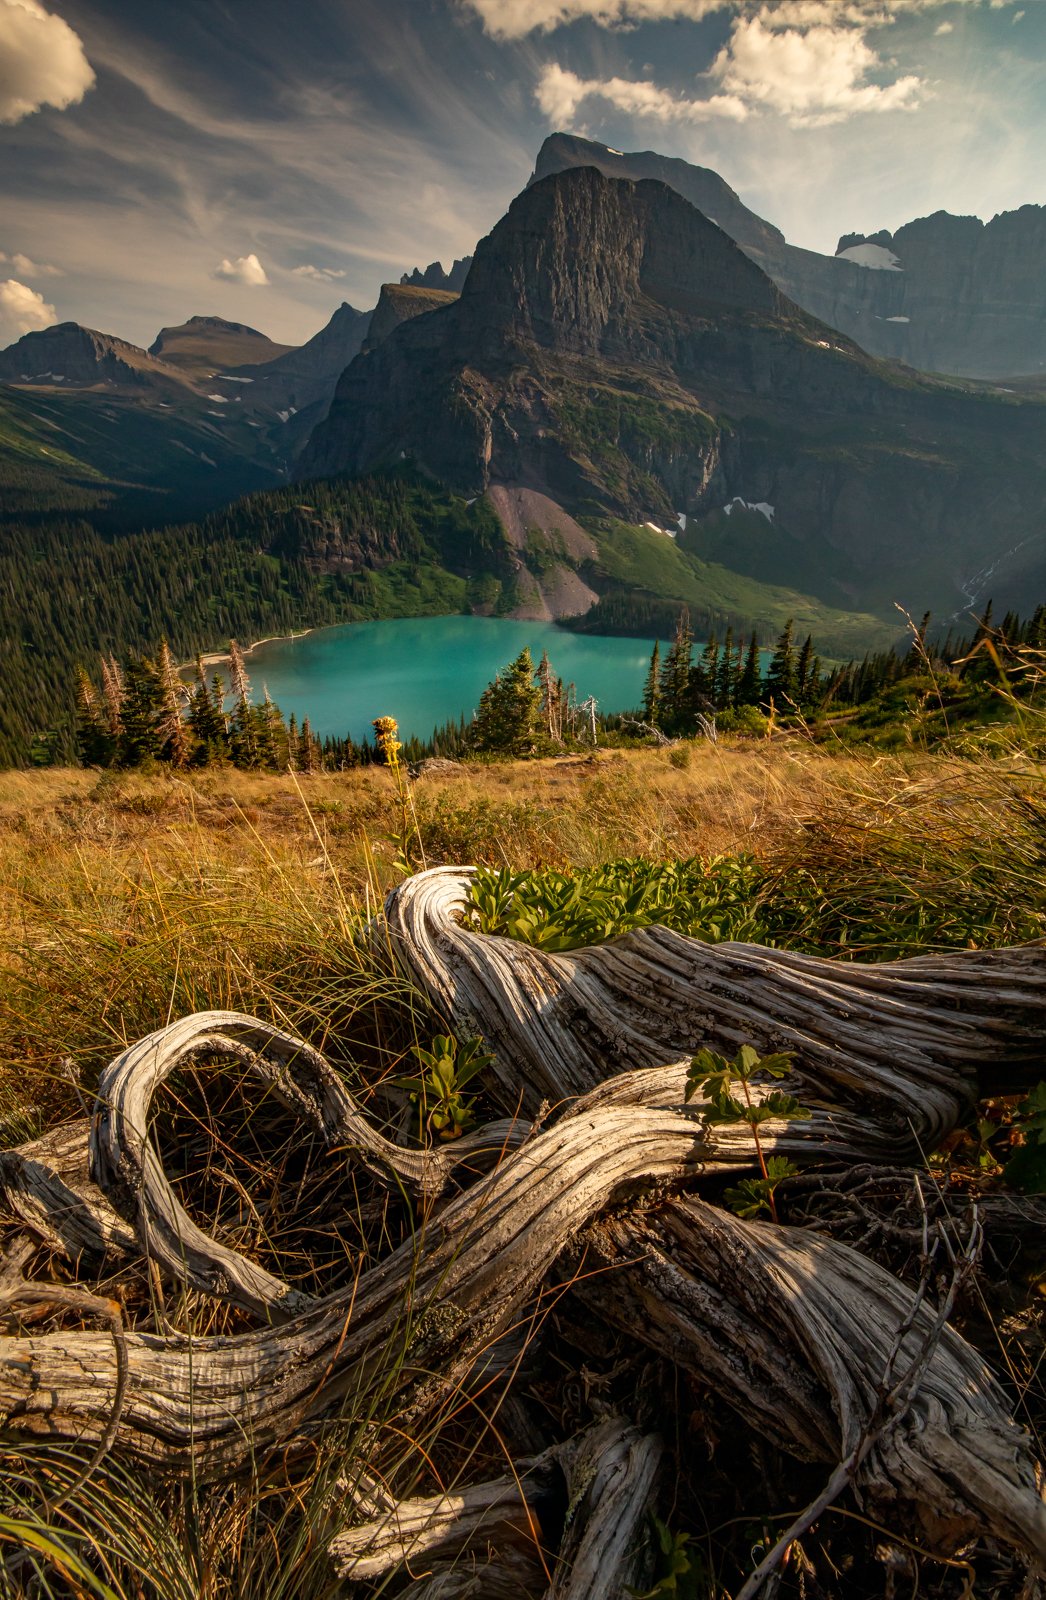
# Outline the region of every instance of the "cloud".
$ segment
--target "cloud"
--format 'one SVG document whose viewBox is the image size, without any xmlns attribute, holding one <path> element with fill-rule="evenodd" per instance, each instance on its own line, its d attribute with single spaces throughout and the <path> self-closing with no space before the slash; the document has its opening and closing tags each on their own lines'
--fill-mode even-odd
<svg viewBox="0 0 1046 1600">
<path fill-rule="evenodd" d="M 934 31 L 936 36 L 941 36 L 949 34 L 954 31 L 954 25 L 949 21 L 942 21 Z"/>
<path fill-rule="evenodd" d="M 292 275 L 315 282 L 325 284 L 345 278 L 346 271 L 328 268 L 319 268 L 311 264 L 305 264 L 292 269 Z"/>
<path fill-rule="evenodd" d="M 37 263 L 27 256 L 18 252 L 10 255 L 0 250 L 0 264 L 9 264 L 23 277 L 55 277 L 64 275 L 61 269 L 46 263 Z"/>
<path fill-rule="evenodd" d="M 0 280 L 0 343 L 5 345 L 16 340 L 26 333 L 48 327 L 57 322 L 57 314 L 54 306 L 45 302 L 42 295 L 14 279 Z"/>
<path fill-rule="evenodd" d="M 232 260 L 224 257 L 212 274 L 215 279 L 230 280 L 246 286 L 268 286 L 270 281 L 256 253 L 252 253 Z"/>
<path fill-rule="evenodd" d="M 884 66 L 859 29 L 815 24 L 805 30 L 769 26 L 765 11 L 750 18 L 739 18 L 728 41 L 712 65 L 711 74 L 732 97 L 783 115 L 794 126 L 826 126 L 858 113 L 913 109 L 924 85 L 912 74 L 885 86 L 868 80 L 870 74 Z"/>
<path fill-rule="evenodd" d="M 747 115 L 747 107 L 733 95 L 717 95 L 704 99 L 692 99 L 677 95 L 652 83 L 615 77 L 607 79 L 584 79 L 570 71 L 550 62 L 542 71 L 535 93 L 539 105 L 551 123 L 557 126 L 568 126 L 573 123 L 579 106 L 589 99 L 600 99 L 631 116 L 649 117 L 662 122 L 705 122 L 718 117 L 741 122 Z"/>
<path fill-rule="evenodd" d="M 95 82 L 95 75 L 85 55 L 81 39 L 64 20 L 46 11 L 36 0 L 0 0 L 0 124 L 15 124 L 45 106 L 62 109 L 79 102 Z"/>
<path fill-rule="evenodd" d="M 697 20 L 724 8 L 725 0 L 460 0 L 464 6 L 478 16 L 487 34 L 502 40 L 522 38 L 535 31 L 547 32 L 582 19 L 588 19 L 604 27 L 632 26 L 640 22 L 678 19 Z"/>
</svg>

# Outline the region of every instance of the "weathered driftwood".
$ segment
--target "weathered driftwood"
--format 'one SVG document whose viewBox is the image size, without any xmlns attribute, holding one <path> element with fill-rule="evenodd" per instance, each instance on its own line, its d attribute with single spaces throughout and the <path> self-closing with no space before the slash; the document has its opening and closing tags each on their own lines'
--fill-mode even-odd
<svg viewBox="0 0 1046 1600">
<path fill-rule="evenodd" d="M 623 1330 L 708 1382 L 761 1434 L 792 1456 L 835 1463 L 851 1451 L 872 1417 L 895 1338 L 912 1308 L 912 1291 L 860 1253 L 805 1230 L 746 1221 L 688 1196 L 668 1202 L 651 1215 L 602 1217 L 583 1235 L 590 1254 L 617 1267 L 611 1277 L 582 1277 L 573 1290 Z M 1007 1399 L 972 1346 L 946 1326 L 907 1414 L 865 1461 L 856 1479 L 882 1516 L 893 1516 L 899 1503 L 916 1511 L 935 1546 L 951 1550 L 984 1529 L 1046 1560 L 1046 1509 L 1041 1472 L 1025 1432 L 1010 1419 Z M 914 1358 L 933 1327 L 932 1307 L 921 1305 L 899 1349 L 901 1363 Z"/>
<path fill-rule="evenodd" d="M 534 1113 L 543 1100 L 554 1104 L 588 1091 L 621 1070 L 662 1065 L 705 1045 L 731 1054 L 744 1042 L 764 1051 L 792 1050 L 804 1098 L 813 1105 L 854 1114 L 834 1143 L 837 1152 L 882 1159 L 935 1146 L 971 1104 L 978 1067 L 995 1070 L 1040 1060 L 1046 1032 L 1046 947 L 922 957 L 882 964 L 837 963 L 792 952 L 736 943 L 706 944 L 658 926 L 633 930 L 599 947 L 554 955 L 502 937 L 482 935 L 462 924 L 470 871 L 439 867 L 412 877 L 388 896 L 386 912 L 393 948 L 414 978 L 458 1031 L 483 1035 L 496 1054 L 493 1084 L 505 1111 Z"/>
<path fill-rule="evenodd" d="M 859 1424 L 885 1348 L 911 1306 L 912 1292 L 851 1251 L 801 1232 L 745 1224 L 697 1202 L 665 1207 L 642 1221 L 603 1217 L 609 1207 L 649 1187 L 699 1176 L 706 1164 L 700 1126 L 692 1116 L 642 1106 L 581 1105 L 450 1202 L 422 1233 L 361 1277 L 354 1289 L 335 1294 L 288 1322 L 234 1337 L 193 1340 L 128 1332 L 124 1341 L 127 1379 L 117 1438 L 127 1452 L 172 1468 L 192 1461 L 202 1476 L 245 1461 L 253 1451 L 286 1441 L 339 1405 L 366 1415 L 379 1388 L 389 1397 L 388 1367 L 395 1352 L 398 1407 L 409 1420 L 433 1414 L 520 1310 L 582 1228 L 593 1223 L 616 1270 L 604 1313 L 623 1305 L 629 1330 L 702 1374 L 720 1374 L 736 1406 L 788 1449 L 827 1460 Z M 931 1400 L 898 1446 L 876 1458 L 877 1487 L 908 1502 L 961 1506 L 964 1527 L 982 1528 L 1046 1556 L 1046 1538 L 1030 1449 L 979 1359 L 951 1333 L 933 1354 L 923 1392 Z M 60 1333 L 0 1340 L 0 1409 L 10 1429 L 95 1444 L 112 1422 L 118 1369 L 111 1340 L 99 1333 Z"/>
<path fill-rule="evenodd" d="M 609 1419 L 577 1439 L 567 1470 L 570 1497 L 563 1537 L 547 1600 L 624 1600 L 648 1587 L 654 1571 L 649 1544 L 650 1512 L 655 1495 L 662 1452 L 660 1440 L 618 1419 Z"/>
<path fill-rule="evenodd" d="M 542 1526 L 542 1504 L 557 1484 L 562 1494 L 562 1475 L 556 1452 L 550 1451 L 536 1461 L 518 1463 L 514 1473 L 440 1494 L 395 1502 L 378 1516 L 334 1537 L 328 1549 L 338 1576 L 360 1582 L 402 1569 L 418 1576 L 435 1563 L 458 1559 L 469 1552 L 519 1547 L 532 1559 L 542 1550 L 552 1559 L 548 1535 Z"/>
<path fill-rule="evenodd" d="M 375 1389 L 387 1384 L 387 1366 L 394 1350 L 403 1360 L 397 1379 L 404 1405 L 428 1413 L 465 1377 L 481 1350 L 503 1330 L 580 1227 L 617 1199 L 646 1185 L 696 1175 L 705 1166 L 700 1129 L 693 1118 L 669 1111 L 608 1108 L 587 1118 L 581 1114 L 535 1138 L 445 1207 L 416 1240 L 407 1242 L 348 1289 L 331 1295 L 287 1323 L 232 1337 L 194 1339 L 129 1333 L 126 1339 L 129 1379 L 118 1438 L 130 1453 L 172 1468 L 194 1461 L 200 1472 L 216 1472 L 290 1436 L 341 1403 L 365 1410 Z M 38 1435 L 95 1442 L 111 1413 L 116 1379 L 112 1351 L 104 1337 L 84 1332 L 0 1340 L 0 1412 L 11 1426 Z"/>
<path fill-rule="evenodd" d="M 119 1259 L 139 1254 L 135 1230 L 118 1215 L 99 1186 L 88 1175 L 90 1121 L 86 1117 L 53 1130 L 41 1138 L 10 1150 L 0 1151 L 0 1193 L 12 1213 L 37 1237 L 50 1247 L 74 1261 L 82 1255 Z"/>
<path fill-rule="evenodd" d="M 101 1077 L 90 1145 L 90 1174 L 117 1208 L 134 1223 L 142 1251 L 177 1279 L 223 1301 L 278 1321 L 305 1311 L 316 1302 L 201 1230 L 186 1214 L 165 1175 L 149 1135 L 150 1111 L 156 1092 L 177 1069 L 219 1057 L 240 1061 L 327 1145 L 341 1147 L 371 1169 L 430 1199 L 442 1191 L 455 1165 L 489 1156 L 495 1159 L 522 1139 L 517 1124 L 498 1124 L 448 1146 L 427 1151 L 408 1150 L 380 1135 L 362 1115 L 339 1077 L 320 1054 L 307 1044 L 258 1020 L 234 1013 L 208 1012 L 192 1016 L 150 1035 L 117 1057 Z"/>
</svg>

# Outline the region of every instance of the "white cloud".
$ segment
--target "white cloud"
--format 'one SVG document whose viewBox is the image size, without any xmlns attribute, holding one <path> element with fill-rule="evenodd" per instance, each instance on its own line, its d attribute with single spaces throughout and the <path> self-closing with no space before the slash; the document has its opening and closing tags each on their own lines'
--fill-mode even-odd
<svg viewBox="0 0 1046 1600">
<path fill-rule="evenodd" d="M 252 253 L 232 260 L 224 257 L 213 273 L 214 278 L 234 281 L 246 286 L 268 286 L 270 281 L 256 253 Z"/>
<path fill-rule="evenodd" d="M 5 345 L 16 340 L 26 333 L 48 327 L 57 322 L 57 314 L 54 306 L 45 302 L 42 295 L 14 279 L 0 280 L 0 343 Z"/>
<path fill-rule="evenodd" d="M 911 74 L 884 86 L 867 80 L 884 66 L 859 29 L 814 25 L 803 31 L 793 28 L 781 30 L 767 25 L 765 11 L 750 18 L 739 18 L 728 42 L 714 62 L 710 73 L 731 96 L 780 114 L 795 126 L 826 126 L 860 112 L 881 112 L 913 108 L 923 86 L 921 80 Z"/>
<path fill-rule="evenodd" d="M 954 31 L 954 25 L 949 21 L 943 21 L 938 25 L 934 31 L 936 36 L 941 36 L 949 34 Z"/>
<path fill-rule="evenodd" d="M 311 264 L 305 264 L 292 269 L 292 275 L 312 281 L 325 284 L 345 278 L 346 271 L 328 268 L 319 268 Z"/>
<path fill-rule="evenodd" d="M 62 19 L 46 11 L 36 0 L 0 0 L 0 124 L 14 124 L 45 106 L 62 109 L 79 102 L 96 80 L 77 33 Z"/>
<path fill-rule="evenodd" d="M 1011 19 L 1013 24 L 1017 24 L 1023 19 L 1026 14 L 1025 10 L 1017 10 Z"/>
<path fill-rule="evenodd" d="M 682 97 L 648 82 L 618 78 L 600 79 L 583 79 L 576 74 L 555 64 L 548 64 L 542 71 L 535 93 L 539 106 L 552 124 L 562 127 L 573 125 L 579 105 L 591 99 L 599 99 L 632 116 L 652 118 L 659 121 L 696 123 L 718 118 L 741 121 L 748 115 L 745 105 L 735 96 L 718 94 L 706 99 L 693 99 Z"/>
<path fill-rule="evenodd" d="M 621 27 L 648 21 L 683 19 L 698 20 L 724 8 L 725 0 L 461 0 L 462 4 L 478 16 L 487 34 L 500 39 L 518 39 L 537 31 L 547 32 L 582 19 L 589 19 L 604 27 Z"/>
<path fill-rule="evenodd" d="M 519 39 L 536 32 L 549 32 L 585 19 L 605 28 L 630 28 L 645 22 L 670 21 L 697 21 L 719 12 L 732 12 L 744 17 L 759 16 L 765 26 L 775 29 L 818 26 L 885 25 L 900 16 L 927 12 L 963 0 L 459 0 L 460 5 L 479 19 L 488 35 L 502 40 Z M 993 9 L 1011 4 L 1013 0 L 988 0 Z"/>
<path fill-rule="evenodd" d="M 10 255 L 0 250 L 0 264 L 9 264 L 23 277 L 52 277 L 63 276 L 61 269 L 46 263 L 37 263 L 27 256 L 19 252 Z"/>
</svg>

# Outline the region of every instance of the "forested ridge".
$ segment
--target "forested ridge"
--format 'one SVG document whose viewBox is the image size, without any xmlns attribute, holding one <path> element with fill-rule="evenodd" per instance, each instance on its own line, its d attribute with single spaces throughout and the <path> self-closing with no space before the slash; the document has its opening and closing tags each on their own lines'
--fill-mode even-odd
<svg viewBox="0 0 1046 1600">
<path fill-rule="evenodd" d="M 391 476 L 296 485 L 253 494 L 204 519 L 168 527 L 105 535 L 84 518 L 54 514 L 40 525 L 14 518 L 3 527 L 0 554 L 0 765 L 73 757 L 76 667 L 113 652 L 153 648 L 165 638 L 177 660 L 224 645 L 231 636 L 247 642 L 267 635 L 355 620 L 458 611 L 468 604 L 467 572 L 495 561 L 503 537 L 493 513 L 479 501 L 469 508 L 448 493 Z"/>
</svg>

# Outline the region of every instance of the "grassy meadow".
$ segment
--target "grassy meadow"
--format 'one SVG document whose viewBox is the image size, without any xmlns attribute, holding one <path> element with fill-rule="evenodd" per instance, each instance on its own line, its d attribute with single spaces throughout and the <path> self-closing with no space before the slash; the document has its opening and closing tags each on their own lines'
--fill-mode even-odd
<svg viewBox="0 0 1046 1600">
<path fill-rule="evenodd" d="M 700 858 L 693 925 L 708 938 L 757 936 L 846 960 L 1046 938 L 1046 786 L 1040 766 L 1016 753 L 976 761 L 929 753 L 845 755 L 789 734 L 767 740 L 681 742 L 665 750 L 609 750 L 543 761 L 472 763 L 420 778 L 401 793 L 389 771 L 374 767 L 333 774 L 265 776 L 214 769 L 194 775 L 57 770 L 0 773 L 0 1122 L 8 1145 L 84 1113 L 99 1070 L 123 1047 L 179 1015 L 216 1007 L 255 1013 L 307 1037 L 326 1052 L 376 1119 L 389 1116 L 381 1088 L 439 1028 L 422 1001 L 367 945 L 366 926 L 406 867 L 473 862 L 516 874 L 589 872 L 623 858 L 654 863 Z M 500 1465 L 495 1424 L 466 1428 L 455 1412 L 422 1438 L 401 1427 L 394 1411 L 375 1402 L 362 1418 L 350 1407 L 296 1458 L 260 1459 L 252 1478 L 215 1488 L 149 1477 L 111 1457 L 54 1517 L 47 1503 L 76 1480 L 80 1456 L 37 1442 L 4 1447 L 0 1523 L 3 1595 L 309 1597 L 346 1593 L 324 1562 L 334 1493 L 377 1449 L 398 1493 Z M 164 1094 L 162 1156 L 190 1212 L 231 1239 L 247 1239 L 229 1184 L 266 1198 L 268 1226 L 250 1238 L 256 1259 L 321 1292 L 340 1286 L 411 1234 L 410 1209 L 394 1196 L 377 1219 L 344 1193 L 344 1176 L 255 1113 L 232 1081 L 216 1101 L 189 1080 Z M 749 1536 L 727 1497 L 724 1526 L 695 1536 L 687 1584 L 656 1591 L 719 1600 L 738 1583 Z M 1033 1296 L 1016 1332 L 988 1320 L 1029 1416 L 1042 1418 L 1041 1337 Z M 186 1291 L 165 1304 L 166 1326 L 193 1333 L 236 1332 L 251 1324 Z M 128 1326 L 147 1326 L 154 1311 L 115 1273 L 100 1288 L 122 1299 Z M 282 1204 L 291 1185 L 318 1184 L 316 1211 L 304 1220 Z M 220 1113 L 227 1172 L 199 1154 Z M 322 1206 L 338 1204 L 347 1220 L 339 1232 Z M 396 1581 L 359 1592 L 400 1592 Z M 758 1485 L 744 1513 L 758 1511 Z"/>
</svg>

